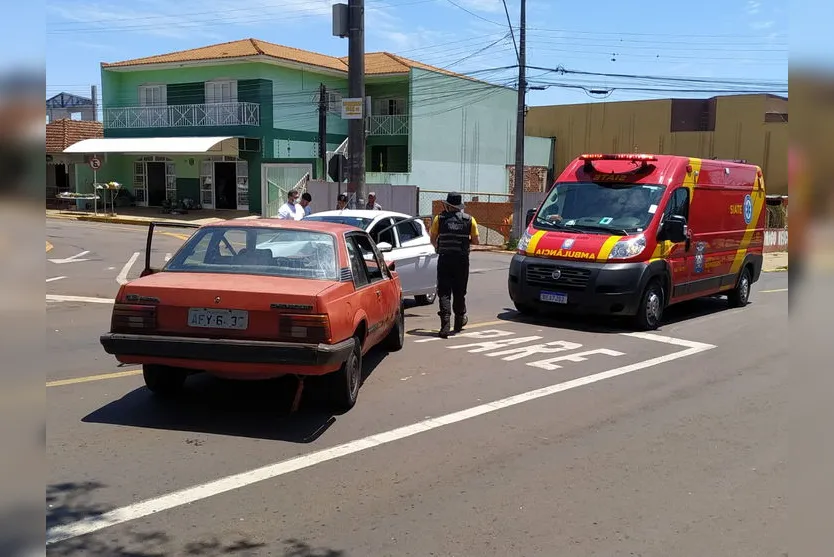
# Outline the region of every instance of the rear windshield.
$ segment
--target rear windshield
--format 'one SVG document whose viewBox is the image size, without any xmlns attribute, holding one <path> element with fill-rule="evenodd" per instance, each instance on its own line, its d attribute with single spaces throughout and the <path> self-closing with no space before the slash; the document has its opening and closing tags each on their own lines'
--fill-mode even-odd
<svg viewBox="0 0 834 557">
<path fill-rule="evenodd" d="M 371 223 L 373 219 L 343 215 L 312 215 L 304 218 L 304 220 L 320 221 L 340 224 L 352 226 L 365 230 Z"/>
<path fill-rule="evenodd" d="M 642 232 L 649 225 L 657 210 L 665 188 L 661 185 L 624 183 L 564 182 L 557 184 L 550 192 L 535 216 L 534 227 L 544 229 L 570 229 L 582 232 L 605 234 L 630 233 Z"/>
<path fill-rule="evenodd" d="M 207 227 L 197 231 L 170 260 L 163 271 L 241 274 L 326 280 L 336 280 L 338 276 L 335 239 L 330 234 L 312 231 L 246 227 Z"/>
</svg>

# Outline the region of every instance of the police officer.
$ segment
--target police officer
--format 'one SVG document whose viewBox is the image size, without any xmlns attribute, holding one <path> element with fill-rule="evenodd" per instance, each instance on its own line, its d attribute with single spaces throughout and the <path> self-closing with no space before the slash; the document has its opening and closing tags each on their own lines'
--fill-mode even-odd
<svg viewBox="0 0 834 557">
<path fill-rule="evenodd" d="M 462 197 L 459 193 L 450 192 L 445 202 L 445 210 L 433 220 L 430 230 L 431 240 L 439 255 L 437 270 L 437 287 L 440 309 L 438 313 L 441 319 L 440 338 L 447 338 L 450 333 L 450 318 L 453 309 L 455 315 L 454 332 L 460 332 L 467 323 L 465 299 L 469 275 L 469 258 L 470 246 L 479 244 L 479 238 L 477 224 L 474 218 L 463 211 Z"/>
</svg>

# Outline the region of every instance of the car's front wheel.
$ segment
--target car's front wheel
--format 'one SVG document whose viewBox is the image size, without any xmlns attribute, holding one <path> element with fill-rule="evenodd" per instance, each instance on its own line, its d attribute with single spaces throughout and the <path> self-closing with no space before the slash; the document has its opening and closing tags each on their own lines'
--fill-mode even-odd
<svg viewBox="0 0 834 557">
<path fill-rule="evenodd" d="M 338 410 L 349 411 L 355 404 L 357 399 L 362 377 L 362 352 L 360 339 L 354 336 L 353 340 L 354 344 L 346 360 L 338 371 L 331 373 L 328 378 L 329 382 L 329 392 L 332 403 Z"/>
<path fill-rule="evenodd" d="M 158 365 L 143 365 L 143 375 L 146 387 L 152 392 L 157 395 L 164 396 L 171 396 L 179 393 L 182 389 L 188 374 L 185 370 L 173 367 Z"/>
</svg>

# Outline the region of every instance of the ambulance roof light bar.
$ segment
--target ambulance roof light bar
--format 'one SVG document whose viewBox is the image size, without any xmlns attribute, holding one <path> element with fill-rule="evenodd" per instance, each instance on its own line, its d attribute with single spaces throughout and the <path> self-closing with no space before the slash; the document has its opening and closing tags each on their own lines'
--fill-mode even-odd
<svg viewBox="0 0 834 557">
<path fill-rule="evenodd" d="M 584 161 L 584 167 L 587 172 L 593 169 L 593 161 L 602 160 L 622 160 L 636 162 L 642 162 L 641 167 L 645 168 L 648 162 L 658 160 L 656 156 L 645 154 L 583 154 L 578 158 Z"/>
</svg>

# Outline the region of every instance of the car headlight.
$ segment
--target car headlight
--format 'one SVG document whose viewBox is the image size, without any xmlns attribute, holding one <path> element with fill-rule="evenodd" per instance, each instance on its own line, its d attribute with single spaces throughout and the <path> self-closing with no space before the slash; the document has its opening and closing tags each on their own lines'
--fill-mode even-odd
<svg viewBox="0 0 834 557">
<path fill-rule="evenodd" d="M 530 241 L 532 237 L 528 230 L 525 230 L 518 242 L 517 249 L 519 252 L 526 253 L 527 248 Z"/>
<path fill-rule="evenodd" d="M 634 238 L 619 241 L 614 246 L 609 255 L 609 259 L 626 259 L 634 257 L 643 252 L 647 245 L 645 236 L 641 235 Z"/>
</svg>

